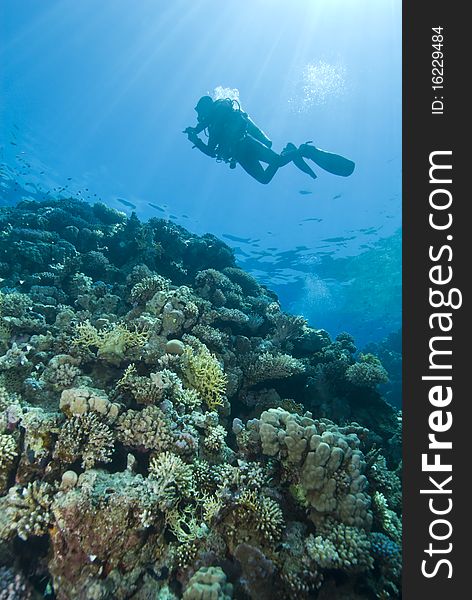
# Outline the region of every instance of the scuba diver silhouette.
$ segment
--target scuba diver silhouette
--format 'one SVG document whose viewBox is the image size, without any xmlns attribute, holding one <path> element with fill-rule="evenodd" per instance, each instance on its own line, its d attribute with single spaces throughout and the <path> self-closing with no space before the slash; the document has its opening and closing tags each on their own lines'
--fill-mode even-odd
<svg viewBox="0 0 472 600">
<path fill-rule="evenodd" d="M 303 158 L 308 158 L 327 171 L 340 176 L 349 176 L 354 170 L 355 163 L 339 155 L 320 150 L 307 141 L 298 148 L 293 143 L 288 143 L 279 155 L 272 148 L 272 142 L 267 136 L 252 120 L 247 113 L 243 112 L 238 102 L 228 98 L 214 101 L 210 96 L 202 96 L 195 107 L 198 123 L 196 127 L 187 127 L 184 131 L 193 145 L 205 154 L 221 162 L 227 162 L 233 170 L 238 162 L 247 173 L 263 185 L 269 183 L 280 168 L 291 162 L 315 180 L 317 176 Z M 206 145 L 199 137 L 199 133 L 206 131 L 208 139 Z M 265 169 L 261 163 L 268 165 Z"/>
</svg>

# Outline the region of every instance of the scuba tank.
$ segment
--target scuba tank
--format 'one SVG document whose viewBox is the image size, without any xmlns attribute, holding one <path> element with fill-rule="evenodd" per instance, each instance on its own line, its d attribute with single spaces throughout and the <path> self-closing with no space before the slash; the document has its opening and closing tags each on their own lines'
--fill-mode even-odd
<svg viewBox="0 0 472 600">
<path fill-rule="evenodd" d="M 238 101 L 234 99 L 227 98 L 215 101 L 215 105 L 212 114 L 211 124 L 208 125 L 209 135 L 217 142 L 215 150 L 217 162 L 225 162 L 230 164 L 230 168 L 235 168 L 236 164 L 237 145 L 248 135 L 270 148 L 272 144 L 270 140 L 242 109 Z"/>
<path fill-rule="evenodd" d="M 237 144 L 247 135 L 248 124 L 247 115 L 242 111 L 238 102 L 229 98 L 217 101 L 213 115 L 213 122 L 209 133 L 216 138 L 217 143 L 216 152 L 218 162 L 229 162 L 234 168 L 235 164 L 234 156 Z"/>
</svg>

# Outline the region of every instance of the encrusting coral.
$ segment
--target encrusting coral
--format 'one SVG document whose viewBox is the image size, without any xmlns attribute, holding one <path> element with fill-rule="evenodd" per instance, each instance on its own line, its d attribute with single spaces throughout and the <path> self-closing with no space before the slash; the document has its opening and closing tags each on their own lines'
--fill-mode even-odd
<svg viewBox="0 0 472 600">
<path fill-rule="evenodd" d="M 196 236 L 175 224 L 154 218 L 145 223 L 103 205 L 64 200 L 22 201 L 16 207 L 0 209 L 0 483 L 0 557 L 10 556 L 8 566 L 0 568 L 0 580 L 15 597 L 87 598 L 99 600 L 250 599 L 254 600 L 333 599 L 356 589 L 356 600 L 399 597 L 401 570 L 401 465 L 399 412 L 383 400 L 376 387 L 386 380 L 386 371 L 373 354 L 358 355 L 352 336 L 340 334 L 333 341 L 325 330 L 312 328 L 304 318 L 282 312 L 277 296 L 236 266 L 232 250 L 212 235 Z M 23 561 L 24 541 L 34 548 Z"/>
</svg>

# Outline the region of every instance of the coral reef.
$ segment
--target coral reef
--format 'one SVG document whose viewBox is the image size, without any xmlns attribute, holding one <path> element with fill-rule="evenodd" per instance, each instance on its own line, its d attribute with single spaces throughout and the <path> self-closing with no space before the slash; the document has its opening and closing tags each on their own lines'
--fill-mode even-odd
<svg viewBox="0 0 472 600">
<path fill-rule="evenodd" d="M 0 598 L 29 598 L 119 600 L 159 599 L 248 600 L 399 598 L 401 567 L 401 413 L 382 398 L 379 386 L 385 385 L 386 371 L 374 353 L 359 354 L 351 336 L 345 333 L 332 340 L 326 331 L 312 327 L 304 318 L 283 312 L 276 296 L 237 266 L 230 248 L 211 235 L 197 236 L 166 220 L 152 219 L 145 223 L 102 205 L 65 200 L 26 201 L 0 211 L 0 557 Z"/>
</svg>

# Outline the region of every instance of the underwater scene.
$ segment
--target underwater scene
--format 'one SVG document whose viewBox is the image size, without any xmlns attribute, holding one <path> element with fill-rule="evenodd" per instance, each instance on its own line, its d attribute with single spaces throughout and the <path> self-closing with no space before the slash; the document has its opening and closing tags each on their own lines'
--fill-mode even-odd
<svg viewBox="0 0 472 600">
<path fill-rule="evenodd" d="M 401 121 L 401 3 L 397 0 L 260 0 L 242 1 L 80 0 L 3 0 L 0 10 L 0 600 L 372 600 L 401 599 L 402 542 Z"/>
</svg>

